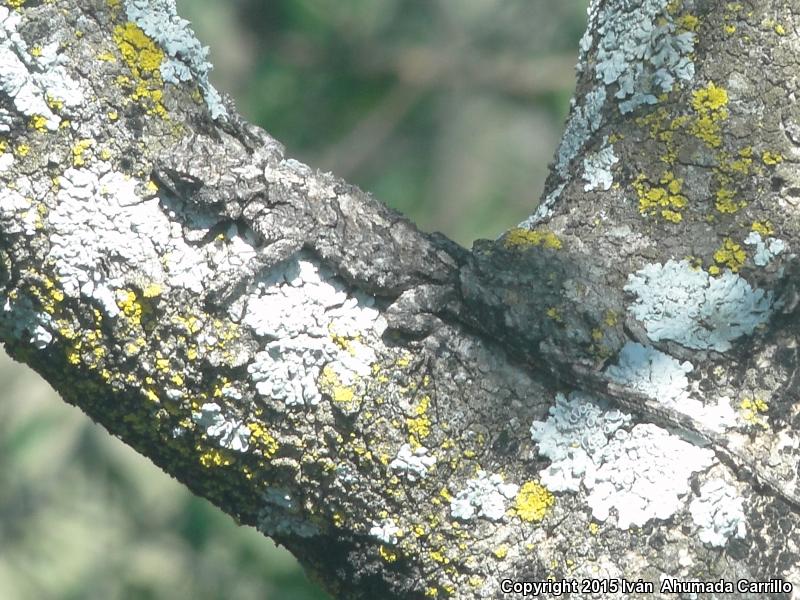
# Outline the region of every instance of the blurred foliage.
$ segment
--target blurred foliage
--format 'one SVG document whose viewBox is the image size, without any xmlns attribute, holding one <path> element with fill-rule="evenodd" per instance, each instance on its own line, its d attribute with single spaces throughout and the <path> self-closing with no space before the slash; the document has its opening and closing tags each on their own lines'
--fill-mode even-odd
<svg viewBox="0 0 800 600">
<path fill-rule="evenodd" d="M 533 211 L 558 140 L 573 85 L 577 42 L 585 23 L 586 0 L 273 0 L 178 0 L 180 13 L 193 21 L 200 39 L 211 46 L 215 85 L 235 96 L 243 113 L 286 144 L 288 154 L 350 180 L 408 215 L 424 229 L 439 229 L 465 245 L 478 237 L 494 237 Z M 327 597 L 307 582 L 294 560 L 251 528 L 240 528 L 204 500 L 200 500 L 72 408 L 60 403 L 48 385 L 0 354 L 0 598 L 15 600 L 81 599 L 318 600 Z"/>
</svg>

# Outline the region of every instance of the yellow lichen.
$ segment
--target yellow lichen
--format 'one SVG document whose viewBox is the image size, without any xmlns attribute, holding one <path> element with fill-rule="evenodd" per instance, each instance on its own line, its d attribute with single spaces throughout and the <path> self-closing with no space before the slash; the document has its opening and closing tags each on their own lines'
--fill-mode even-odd
<svg viewBox="0 0 800 600">
<path fill-rule="evenodd" d="M 30 128 L 35 130 L 39 132 L 44 132 L 48 129 L 46 128 L 47 120 L 45 116 L 39 115 L 33 115 L 30 120 L 29 123 Z"/>
<path fill-rule="evenodd" d="M 336 372 L 330 365 L 326 365 L 323 370 L 321 375 L 320 384 L 321 389 L 326 393 L 330 395 L 335 402 L 348 403 L 355 400 L 355 390 L 349 386 L 343 385 Z"/>
<path fill-rule="evenodd" d="M 162 292 L 161 286 L 156 283 L 150 283 L 142 290 L 142 294 L 144 298 L 152 298 L 160 296 Z"/>
<path fill-rule="evenodd" d="M 769 151 L 765 151 L 762 155 L 762 160 L 764 164 L 769 165 L 775 165 L 783 162 L 783 156 L 779 153 L 774 153 Z"/>
<path fill-rule="evenodd" d="M 431 427 L 431 422 L 428 413 L 430 402 L 429 396 L 423 396 L 414 411 L 416 416 L 405 420 L 411 446 L 415 449 L 421 446 L 421 441 L 430 435 Z"/>
<path fill-rule="evenodd" d="M 712 81 L 705 87 L 693 92 L 692 105 L 696 112 L 715 111 L 723 109 L 728 104 L 728 96 L 726 90 L 717 86 Z"/>
<path fill-rule="evenodd" d="M 683 179 L 675 177 L 672 171 L 664 171 L 661 176 L 657 185 L 652 184 L 645 175 L 639 175 L 632 184 L 639 198 L 639 210 L 641 215 L 650 216 L 658 214 L 667 221 L 678 224 L 682 219 L 681 209 L 687 207 L 688 201 L 682 192 Z"/>
<path fill-rule="evenodd" d="M 689 31 L 695 31 L 699 24 L 699 18 L 696 16 L 688 13 L 681 16 L 677 19 L 678 26 L 683 29 Z"/>
<path fill-rule="evenodd" d="M 72 147 L 73 165 L 77 167 L 84 166 L 86 162 L 85 155 L 86 151 L 94 144 L 94 140 L 90 139 L 81 139 Z"/>
<path fill-rule="evenodd" d="M 557 307 L 549 307 L 546 311 L 546 315 L 553 320 L 559 323 L 563 321 L 562 315 Z"/>
<path fill-rule="evenodd" d="M 767 428 L 767 425 L 761 413 L 765 413 L 768 409 L 768 404 L 763 399 L 756 397 L 754 398 L 744 397 L 740 403 L 741 415 L 743 419 L 749 424 Z"/>
<path fill-rule="evenodd" d="M 501 560 L 505 558 L 508 554 L 508 546 L 502 545 L 492 550 L 492 554 L 497 558 Z"/>
<path fill-rule="evenodd" d="M 724 214 L 732 214 L 737 212 L 747 204 L 745 201 L 739 200 L 734 200 L 735 191 L 729 188 L 721 187 L 715 194 L 715 209 Z"/>
<path fill-rule="evenodd" d="M 739 158 L 730 162 L 725 165 L 727 170 L 740 175 L 748 175 L 751 170 L 753 160 L 752 157 L 753 152 L 752 147 L 748 146 L 738 150 Z"/>
<path fill-rule="evenodd" d="M 715 262 L 719 265 L 727 267 L 733 272 L 738 272 L 746 259 L 746 253 L 739 244 L 735 243 L 731 238 L 725 238 L 721 247 L 713 255 Z"/>
<path fill-rule="evenodd" d="M 591 522 L 588 527 L 590 534 L 594 536 L 599 532 L 600 528 L 599 524 L 595 523 L 596 522 Z"/>
<path fill-rule="evenodd" d="M 554 496 L 545 488 L 539 484 L 533 481 L 524 483 L 515 497 L 514 508 L 517 514 L 523 521 L 530 522 L 537 522 L 542 520 L 555 502 Z"/>
<path fill-rule="evenodd" d="M 163 83 L 160 73 L 160 66 L 165 56 L 161 48 L 136 25 L 131 22 L 122 25 L 117 25 L 114 30 L 113 38 L 118 47 L 124 61 L 133 75 L 134 81 L 124 76 L 117 76 L 117 82 L 120 86 L 132 87 L 131 97 L 135 100 L 143 100 L 148 113 L 166 117 L 166 108 L 162 105 L 163 91 Z"/>
<path fill-rule="evenodd" d="M 388 563 L 392 563 L 396 561 L 398 557 L 397 553 L 393 550 L 389 548 L 384 545 L 382 545 L 379 550 L 380 556 Z"/>
<path fill-rule="evenodd" d="M 279 446 L 275 438 L 258 422 L 246 423 L 251 435 L 251 440 L 257 449 L 261 450 L 264 457 L 271 458 L 277 451 Z"/>
<path fill-rule="evenodd" d="M 692 134 L 712 148 L 718 148 L 722 144 L 721 129 L 721 122 L 728 118 L 728 112 L 725 107 L 728 103 L 728 95 L 726 90 L 710 82 L 706 87 L 692 92 L 692 107 L 696 114 L 691 130 Z"/>
<path fill-rule="evenodd" d="M 774 234 L 774 227 L 770 221 L 754 221 L 751 226 L 751 230 L 758 233 L 764 237 L 770 236 Z"/>
<path fill-rule="evenodd" d="M 215 449 L 211 449 L 203 452 L 199 457 L 199 462 L 203 467 L 208 468 L 223 466 L 227 466 L 233 463 L 231 458 L 219 450 Z"/>
<path fill-rule="evenodd" d="M 164 54 L 160 47 L 133 22 L 128 22 L 123 25 L 117 25 L 114 30 L 113 38 L 119 49 L 125 62 L 134 74 L 139 78 L 144 74 L 150 74 L 159 69 L 164 58 Z"/>
<path fill-rule="evenodd" d="M 619 316 L 616 311 L 610 309 L 605 311 L 603 321 L 607 327 L 614 327 L 618 324 L 619 320 Z"/>
<path fill-rule="evenodd" d="M 506 248 L 521 248 L 533 246 L 542 246 L 546 248 L 557 250 L 562 248 L 562 241 L 550 230 L 534 231 L 522 228 L 513 228 L 506 233 L 503 239 Z"/>
<path fill-rule="evenodd" d="M 136 293 L 131 290 L 119 290 L 117 293 L 117 304 L 124 314 L 130 321 L 134 325 L 141 325 L 141 319 L 143 311 L 141 303 L 138 301 Z"/>
</svg>

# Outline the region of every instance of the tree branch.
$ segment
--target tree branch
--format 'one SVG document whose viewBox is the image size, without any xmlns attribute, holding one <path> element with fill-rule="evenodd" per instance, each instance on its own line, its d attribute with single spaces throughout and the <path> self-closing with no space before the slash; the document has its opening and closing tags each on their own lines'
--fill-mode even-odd
<svg viewBox="0 0 800 600">
<path fill-rule="evenodd" d="M 351 598 L 496 597 L 513 581 L 616 581 L 800 579 L 796 537 L 800 515 L 784 502 L 796 493 L 799 448 L 796 406 L 796 266 L 793 255 L 798 220 L 791 193 L 794 106 L 782 92 L 784 71 L 793 69 L 794 15 L 776 6 L 733 8 L 658 1 L 593 3 L 576 99 L 542 205 L 525 225 L 467 251 L 438 234 L 428 235 L 360 190 L 284 156 L 282 147 L 259 128 L 246 124 L 208 83 L 205 54 L 169 1 L 77 4 L 66 2 L 0 10 L 1 124 L 9 140 L 0 159 L 0 336 L 12 356 L 28 363 L 74 404 L 200 495 L 285 545 L 335 594 Z M 707 425 L 719 435 L 704 449 L 688 437 Z M 753 65 L 753 53 L 772 51 L 774 66 Z M 727 462 L 720 462 L 723 447 L 738 449 Z M 740 51 L 720 54 L 735 39 Z"/>
</svg>

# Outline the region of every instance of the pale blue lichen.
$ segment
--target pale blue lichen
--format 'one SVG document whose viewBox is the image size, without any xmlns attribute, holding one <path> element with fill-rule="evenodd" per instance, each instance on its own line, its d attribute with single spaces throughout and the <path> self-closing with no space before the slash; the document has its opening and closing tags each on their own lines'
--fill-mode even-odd
<svg viewBox="0 0 800 600">
<path fill-rule="evenodd" d="M 11 113 L 7 110 L 3 108 L 0 108 L 0 133 L 7 133 L 10 131 L 13 124 L 13 117 Z"/>
<path fill-rule="evenodd" d="M 744 241 L 745 244 L 755 246 L 755 251 L 753 255 L 753 260 L 756 265 L 762 267 L 768 265 L 774 257 L 780 254 L 785 250 L 786 246 L 785 241 L 771 237 L 764 240 L 760 234 L 755 231 L 751 231 Z"/>
<path fill-rule="evenodd" d="M 582 72 L 592 46 L 597 48 L 594 64 L 594 80 L 599 83 L 587 93 L 580 104 L 572 100 L 572 111 L 556 156 L 555 172 L 560 180 L 539 205 L 536 212 L 517 226 L 530 229 L 550 216 L 554 205 L 570 180 L 570 166 L 591 136 L 600 128 L 608 89 L 616 98 L 620 112 L 624 114 L 644 105 L 655 104 L 661 95 L 670 92 L 678 83 L 691 81 L 695 75 L 692 54 L 694 50 L 695 34 L 689 31 L 681 31 L 668 10 L 668 0 L 642 0 L 642 2 L 605 2 L 593 1 L 588 8 L 588 27 L 581 41 L 578 70 Z M 605 176 L 598 182 L 604 185 L 610 178 Z"/>
<path fill-rule="evenodd" d="M 690 490 L 689 479 L 693 473 L 710 466 L 715 456 L 711 450 L 699 448 L 652 424 L 637 425 L 629 431 L 624 428 L 630 424 L 631 417 L 582 392 L 572 392 L 569 397 L 559 394 L 547 420 L 534 422 L 531 427 L 532 439 L 538 443 L 539 452 L 552 460 L 551 465 L 540 472 L 541 482 L 551 491 L 578 491 L 582 484 L 588 492 L 587 500 L 595 519 L 610 520 L 612 508 L 616 511 L 616 525 L 622 529 L 642 525 L 651 519 L 667 519 L 682 507 L 682 499 Z"/>
<path fill-rule="evenodd" d="M 613 380 L 653 398 L 671 409 L 690 416 L 707 427 L 716 431 L 736 425 L 737 416 L 727 397 L 719 398 L 715 404 L 707 398 L 702 402 L 691 397 L 687 375 L 693 371 L 693 365 L 688 361 L 680 362 L 672 357 L 652 347 L 633 342 L 627 342 L 618 355 L 616 363 L 606 368 L 605 373 Z"/>
<path fill-rule="evenodd" d="M 594 42 L 593 32 L 596 26 L 597 17 L 599 12 L 598 8 L 600 3 L 599 0 L 591 0 L 587 7 L 587 26 L 579 42 L 579 49 L 578 62 L 576 66 L 576 71 L 580 74 L 585 69 L 588 53 Z"/>
<path fill-rule="evenodd" d="M 667 9 L 668 0 L 644 0 L 640 2 L 607 2 L 596 16 L 598 37 L 595 70 L 595 77 L 605 85 L 617 85 L 617 90 L 614 95 L 618 100 L 620 112 L 628 113 L 643 105 L 657 103 L 659 94 L 671 92 L 676 82 L 692 80 L 694 73 L 694 65 L 690 57 L 694 49 L 695 35 L 691 32 L 678 32 L 678 27 Z"/>
<path fill-rule="evenodd" d="M 258 394 L 264 397 L 284 401 L 287 406 L 317 405 L 323 399 L 317 383 L 321 373 L 322 367 L 334 359 L 335 351 L 322 339 L 304 335 L 292 339 L 272 341 L 266 345 L 266 349 L 258 352 L 247 368 Z"/>
<path fill-rule="evenodd" d="M 742 538 L 746 537 L 746 518 L 743 508 L 743 498 L 737 494 L 735 488 L 723 480 L 718 478 L 705 482 L 700 489 L 699 496 L 692 501 L 689 508 L 693 520 L 699 527 L 699 539 L 713 546 L 722 547 L 732 537 Z"/>
<path fill-rule="evenodd" d="M 377 359 L 373 349 L 364 341 L 379 338 L 387 325 L 374 306 L 374 298 L 359 292 L 349 293 L 345 284 L 306 253 L 299 253 L 296 258 L 283 262 L 257 280 L 242 300 L 231 307 L 231 316 L 251 328 L 256 335 L 269 339 L 247 368 L 258 393 L 263 396 L 284 401 L 288 406 L 317 405 L 323 397 L 319 387 L 323 367 L 327 367 L 340 385 L 349 386 L 359 378 L 371 376 L 371 366 Z"/>
<path fill-rule="evenodd" d="M 20 340 L 31 345 L 40 350 L 46 348 L 53 339 L 53 332 L 57 329 L 50 315 L 35 309 L 29 297 L 26 296 L 12 300 L 2 294 L 0 289 L 0 330 L 1 336 L 9 339 Z"/>
<path fill-rule="evenodd" d="M 320 534 L 320 528 L 305 516 L 298 504 L 292 497 L 288 490 L 280 488 L 270 488 L 263 495 L 263 507 L 258 515 L 257 529 L 268 536 L 283 535 L 293 535 L 305 538 L 313 537 Z"/>
<path fill-rule="evenodd" d="M 208 47 L 203 46 L 197 39 L 188 21 L 178 16 L 174 0 L 126 0 L 125 5 L 127 17 L 161 46 L 167 57 L 160 66 L 161 77 L 166 82 L 175 84 L 192 80 L 196 81 L 202 91 L 211 115 L 213 119 L 227 119 L 227 112 L 220 95 L 210 82 L 208 77 L 212 66 L 208 59 Z"/>
<path fill-rule="evenodd" d="M 510 502 L 514 499 L 519 489 L 519 485 L 504 483 L 503 478 L 497 474 L 490 475 L 481 469 L 475 479 L 469 479 L 464 487 L 450 503 L 450 512 L 453 517 L 466 522 L 480 516 L 492 521 L 498 521 L 503 518 Z"/>
<path fill-rule="evenodd" d="M 578 154 L 593 133 L 599 129 L 602 123 L 602 112 L 606 97 L 606 91 L 604 87 L 600 86 L 593 89 L 587 93 L 582 104 L 576 106 L 573 99 L 573 109 L 558 150 L 555 168 L 562 177 L 567 177 L 569 167 L 572 161 Z"/>
<path fill-rule="evenodd" d="M 221 447 L 238 452 L 244 452 L 248 450 L 251 433 L 249 428 L 239 419 L 227 416 L 219 405 L 215 403 L 204 403 L 199 410 L 192 413 L 192 419 L 205 430 L 206 435 L 216 440 Z"/>
<path fill-rule="evenodd" d="M 568 397 L 561 393 L 556 394 L 555 404 L 550 408 L 548 418 L 545 422 L 535 421 L 531 427 L 532 439 L 538 443 L 538 452 L 551 459 L 552 464 L 540 473 L 543 483 L 552 491 L 579 491 L 582 479 L 588 471 L 594 468 L 592 457 L 603 448 L 619 429 L 631 421 L 631 416 L 616 410 L 609 410 L 607 404 L 597 401 L 594 397 L 578 392 L 574 392 Z"/>
<path fill-rule="evenodd" d="M 586 94 L 581 104 L 576 104 L 573 98 L 571 102 L 572 110 L 559 146 L 556 156 L 555 170 L 561 181 L 548 195 L 537 208 L 536 212 L 518 225 L 522 228 L 532 228 L 552 213 L 552 208 L 571 177 L 569 167 L 591 137 L 601 127 L 603 116 L 603 109 L 606 98 L 606 88 L 598 85 Z"/>
<path fill-rule="evenodd" d="M 590 191 L 598 189 L 609 190 L 613 182 L 613 175 L 611 171 L 613 165 L 617 164 L 619 160 L 615 154 L 612 145 L 609 145 L 607 136 L 604 138 L 602 147 L 598 151 L 588 154 L 584 160 L 584 168 L 583 179 L 587 182 L 584 186 L 584 191 Z"/>
<path fill-rule="evenodd" d="M 708 349 L 724 352 L 731 348 L 731 342 L 741 336 L 751 334 L 758 326 L 767 322 L 771 316 L 773 292 L 753 289 L 745 279 L 727 270 L 720 277 L 712 277 L 705 271 L 693 268 L 688 261 L 669 260 L 666 264 L 650 264 L 629 276 L 625 290 L 635 295 L 635 300 L 628 308 L 629 312 L 645 326 L 649 338 L 655 342 L 669 339 L 691 349 Z"/>
</svg>

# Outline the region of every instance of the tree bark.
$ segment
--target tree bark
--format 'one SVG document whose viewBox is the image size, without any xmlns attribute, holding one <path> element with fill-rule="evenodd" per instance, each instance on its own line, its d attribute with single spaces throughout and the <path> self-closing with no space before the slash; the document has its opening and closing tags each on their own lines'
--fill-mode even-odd
<svg viewBox="0 0 800 600">
<path fill-rule="evenodd" d="M 653 583 L 656 598 L 694 582 L 731 583 L 732 599 L 800 595 L 800 427 L 797 342 L 798 156 L 800 117 L 795 101 L 799 15 L 788 2 L 593 1 L 581 50 L 576 96 L 542 201 L 531 218 L 494 241 L 477 241 L 470 252 L 438 234 L 427 234 L 352 185 L 286 157 L 280 144 L 241 117 L 208 83 L 205 53 L 169 0 L 63 2 L 0 6 L 0 129 L 5 137 L 0 158 L 0 335 L 10 355 L 32 366 L 70 402 L 220 509 L 287 546 L 331 593 L 341 598 L 498 598 L 524 580 L 539 594 L 567 590 L 575 597 L 621 597 L 624 582 Z M 742 588 L 742 580 L 772 584 Z"/>
</svg>

